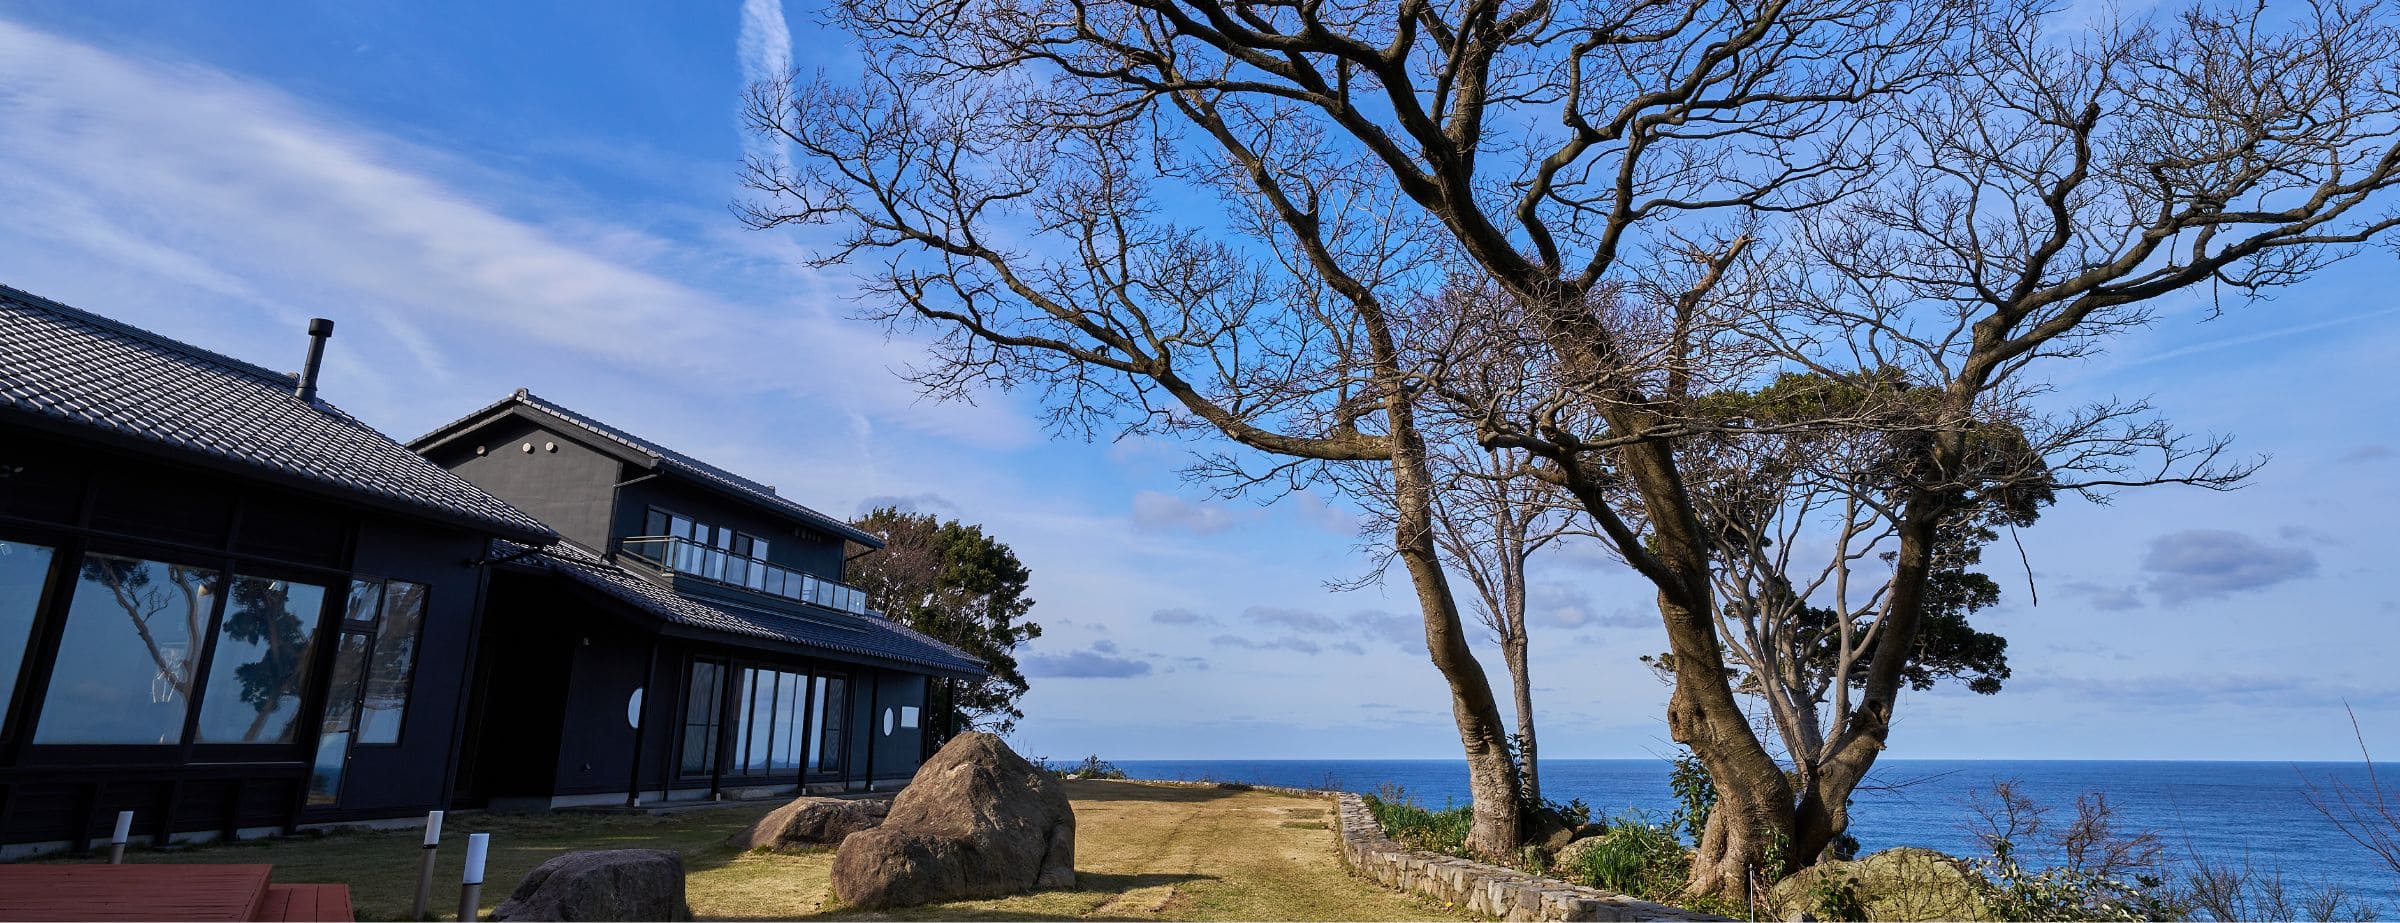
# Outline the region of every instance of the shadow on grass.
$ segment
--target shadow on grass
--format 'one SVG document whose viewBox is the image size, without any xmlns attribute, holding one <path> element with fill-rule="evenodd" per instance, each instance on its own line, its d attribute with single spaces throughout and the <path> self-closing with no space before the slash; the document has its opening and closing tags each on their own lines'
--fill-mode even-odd
<svg viewBox="0 0 2400 923">
<path fill-rule="evenodd" d="M 1075 801 L 1108 802 L 1198 803 L 1260 792 L 1257 788 L 1238 783 L 1174 784 L 1155 784 L 1133 781 L 1074 780 L 1063 783 L 1070 798 Z"/>
<path fill-rule="evenodd" d="M 1096 911 L 1115 898 L 1142 889 L 1178 886 L 1201 881 L 1220 881 L 1219 876 L 1185 873 L 1115 874 L 1080 872 L 1076 888 L 1069 890 L 1045 890 L 904 907 L 865 910 L 836 904 L 804 918 L 809 919 L 840 920 L 985 920 L 989 921 L 1058 920 L 1062 915 L 1056 910 L 1020 910 L 1001 907 L 965 906 L 972 902 L 1018 898 L 1041 901 L 1044 897 L 1071 898 L 1079 896 L 1099 899 L 1093 906 Z M 1157 920 L 1156 916 L 1087 913 L 1074 915 L 1077 920 Z M 786 917 L 726 915 L 710 917 L 725 920 L 766 920 Z"/>
</svg>

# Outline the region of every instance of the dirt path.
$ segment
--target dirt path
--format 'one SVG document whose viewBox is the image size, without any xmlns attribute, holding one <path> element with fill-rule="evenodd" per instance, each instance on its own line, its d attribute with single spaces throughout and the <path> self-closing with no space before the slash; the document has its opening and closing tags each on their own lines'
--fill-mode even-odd
<svg viewBox="0 0 2400 923">
<path fill-rule="evenodd" d="M 1332 807 L 1324 801 L 1259 792 L 1101 782 L 1069 782 L 1078 821 L 1078 889 L 921 907 L 890 914 L 828 913 L 827 919 L 1019 920 L 1023 919 L 1208 920 L 1340 920 L 1459 919 L 1463 917 L 1348 876 L 1340 865 L 1331 831 Z M 691 903 L 701 918 L 762 919 L 818 915 L 827 910 L 830 851 L 798 855 L 742 854 L 696 869 L 691 879 Z"/>
</svg>

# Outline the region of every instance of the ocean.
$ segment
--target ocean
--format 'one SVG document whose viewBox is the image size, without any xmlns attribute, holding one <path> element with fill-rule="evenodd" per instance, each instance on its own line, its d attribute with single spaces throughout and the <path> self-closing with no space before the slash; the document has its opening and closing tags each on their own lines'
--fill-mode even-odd
<svg viewBox="0 0 2400 923">
<path fill-rule="evenodd" d="M 2018 790 L 2052 809 L 2049 823 L 2071 820 L 2077 795 L 2104 792 L 2122 830 L 2155 832 L 2173 860 L 2197 857 L 2284 871 L 2288 883 L 2339 885 L 2374 906 L 2383 920 L 2400 916 L 2400 874 L 2337 828 L 2308 801 L 2308 781 L 2324 788 L 2336 780 L 2365 793 L 2370 783 L 2365 763 L 1883 760 L 1853 800 L 1851 831 L 1866 853 L 1898 846 L 1919 846 L 1967 857 L 1989 854 L 1973 831 L 1972 800 L 2000 781 L 2015 780 Z M 1428 807 L 1467 803 L 1467 780 L 1464 760 L 1133 760 L 1115 764 L 1136 779 L 1232 781 L 1373 793 L 1390 784 Z M 1629 809 L 1663 822 L 1675 808 L 1665 760 L 1543 760 L 1541 783 L 1545 797 L 1559 802 L 1580 798 L 1599 816 L 1614 817 Z M 2388 810 L 2400 815 L 2400 769 L 2384 767 Z"/>
</svg>

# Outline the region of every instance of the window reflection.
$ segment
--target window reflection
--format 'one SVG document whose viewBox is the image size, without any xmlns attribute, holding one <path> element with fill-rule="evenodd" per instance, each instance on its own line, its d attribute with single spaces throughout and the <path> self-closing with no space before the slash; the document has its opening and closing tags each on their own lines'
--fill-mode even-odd
<svg viewBox="0 0 2400 923">
<path fill-rule="evenodd" d="M 81 566 L 52 677 L 33 740 L 40 744 L 179 744 L 192 690 L 195 640 L 204 637 L 212 606 L 223 585 L 221 575 L 214 570 L 90 553 Z"/>
<path fill-rule="evenodd" d="M 324 587 L 294 582 L 236 575 L 213 653 L 198 728 L 199 742 L 286 743 L 294 740 L 300 702 L 307 685 L 308 666 L 313 657 L 313 640 L 327 591 Z"/>
<path fill-rule="evenodd" d="M 366 670 L 369 636 L 360 632 L 343 632 L 336 653 L 325 713 L 322 719 L 319 742 L 309 782 L 306 802 L 312 806 L 327 806 L 337 803 L 346 767 L 349 745 L 355 732 L 356 709 Z"/>
<path fill-rule="evenodd" d="M 389 744 L 398 742 L 410 693 L 414 662 L 426 612 L 427 594 L 426 586 L 394 580 L 387 583 L 381 617 L 376 630 L 358 730 L 358 741 L 367 744 Z"/>
<path fill-rule="evenodd" d="M 845 702 L 845 680 L 840 677 L 819 677 L 816 681 L 815 703 L 811 711 L 813 726 L 817 729 L 809 745 L 809 762 L 813 771 L 830 772 L 838 770 L 842 761 Z"/>
<path fill-rule="evenodd" d="M 806 677 L 795 673 L 782 673 L 779 688 L 780 698 L 777 711 L 774 755 L 771 768 L 781 771 L 800 769 L 800 749 L 798 743 L 802 729 L 802 713 L 805 696 Z"/>
<path fill-rule="evenodd" d="M 686 776 L 706 775 L 715 768 L 721 686 L 721 666 L 715 662 L 695 661 L 692 665 L 682 747 L 681 769 Z"/>
<path fill-rule="evenodd" d="M 11 705 L 17 677 L 47 581 L 54 553 L 52 548 L 24 543 L 0 542 L 0 715 L 5 715 Z"/>
</svg>

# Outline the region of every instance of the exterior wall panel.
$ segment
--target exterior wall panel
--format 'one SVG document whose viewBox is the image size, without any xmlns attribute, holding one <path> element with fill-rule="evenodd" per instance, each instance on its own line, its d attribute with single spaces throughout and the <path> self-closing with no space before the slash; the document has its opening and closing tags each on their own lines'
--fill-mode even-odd
<svg viewBox="0 0 2400 923">
<path fill-rule="evenodd" d="M 575 439 L 515 417 L 500 420 L 474 436 L 454 442 L 430 459 L 546 524 L 570 540 L 596 550 L 608 550 L 615 483 L 621 479 L 624 467 L 618 459 L 596 450 Z M 486 450 L 481 456 L 473 453 L 478 445 Z"/>
</svg>

